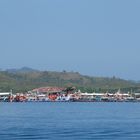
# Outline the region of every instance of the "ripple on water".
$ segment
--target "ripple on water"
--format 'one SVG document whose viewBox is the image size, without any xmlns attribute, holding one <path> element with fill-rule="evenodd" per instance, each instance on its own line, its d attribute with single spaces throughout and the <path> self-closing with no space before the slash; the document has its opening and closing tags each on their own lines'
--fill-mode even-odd
<svg viewBox="0 0 140 140">
<path fill-rule="evenodd" d="M 140 115 L 140 104 L 132 104 L 126 103 L 128 104 L 98 103 L 53 103 L 55 104 L 49 103 L 41 103 L 37 104 L 32 103 L 28 104 L 10 104 L 6 103 L 1 105 L 0 114 L 0 140 L 27 140 L 31 139 L 40 140 L 78 140 L 99 139 L 97 140 L 103 139 L 110 140 L 114 139 L 118 140 L 118 139 L 122 140 L 133 139 L 140 139 L 140 119 L 139 121 Z"/>
</svg>

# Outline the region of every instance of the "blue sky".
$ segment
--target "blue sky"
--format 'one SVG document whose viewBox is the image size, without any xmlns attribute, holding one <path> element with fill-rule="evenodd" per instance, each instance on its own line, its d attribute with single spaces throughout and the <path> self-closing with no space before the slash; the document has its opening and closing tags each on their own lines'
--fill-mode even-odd
<svg viewBox="0 0 140 140">
<path fill-rule="evenodd" d="M 140 10 L 140 0 L 1 0 L 0 5 L 0 68 L 4 69 L 11 68 L 19 68 L 25 66 L 37 69 L 43 70 L 60 71 L 64 70 L 71 71 L 77 71 L 85 75 L 98 76 L 107 76 L 111 77 L 114 76 L 126 79 L 135 80 L 140 80 L 140 20 L 139 16 Z"/>
</svg>

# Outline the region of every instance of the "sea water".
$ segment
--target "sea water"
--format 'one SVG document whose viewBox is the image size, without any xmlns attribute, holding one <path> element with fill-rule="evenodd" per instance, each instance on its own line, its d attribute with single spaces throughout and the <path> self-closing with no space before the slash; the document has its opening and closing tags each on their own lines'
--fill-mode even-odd
<svg viewBox="0 0 140 140">
<path fill-rule="evenodd" d="M 101 102 L 97 103 L 92 102 L 88 103 L 89 102 L 81 103 L 75 102 L 34 102 L 32 103 L 0 103 L 0 140 L 33 140 L 31 139 L 38 140 L 96 140 L 96 139 L 100 140 L 104 139 L 109 140 L 124 140 L 135 139 L 140 140 L 140 103 L 105 103 Z"/>
</svg>

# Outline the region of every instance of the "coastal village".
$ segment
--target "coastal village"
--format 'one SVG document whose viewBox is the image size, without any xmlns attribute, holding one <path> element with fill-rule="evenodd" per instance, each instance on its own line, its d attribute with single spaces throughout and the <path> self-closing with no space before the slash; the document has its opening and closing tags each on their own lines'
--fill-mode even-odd
<svg viewBox="0 0 140 140">
<path fill-rule="evenodd" d="M 127 93 L 123 93 L 119 90 L 115 93 L 83 93 L 79 90 L 75 90 L 77 89 L 74 87 L 60 88 L 62 87 L 42 87 L 31 90 L 25 93 L 12 93 L 12 91 L 8 92 L 4 92 L 0 93 L 0 102 L 139 102 L 140 100 L 140 93 L 131 93 L 133 92 Z"/>
</svg>

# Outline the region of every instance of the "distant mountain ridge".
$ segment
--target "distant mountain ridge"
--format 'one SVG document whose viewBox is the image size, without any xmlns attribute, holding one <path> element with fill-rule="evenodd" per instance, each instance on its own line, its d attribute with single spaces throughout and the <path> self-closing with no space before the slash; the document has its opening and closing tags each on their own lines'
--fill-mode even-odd
<svg viewBox="0 0 140 140">
<path fill-rule="evenodd" d="M 6 69 L 7 72 L 12 73 L 25 73 L 38 71 L 40 70 L 36 70 L 28 67 L 23 67 L 19 69 L 13 68 L 15 69 Z"/>
<path fill-rule="evenodd" d="M 65 72 L 67 71 L 59 72 L 45 71 L 41 71 L 26 67 L 24 67 L 20 69 L 9 69 L 4 71 L 0 71 L 0 90 L 3 91 L 9 91 L 12 89 L 16 92 L 27 91 L 31 90 L 34 88 L 36 88 L 46 86 L 54 86 L 63 87 L 74 86 L 78 88 L 76 89 L 79 89 L 84 92 L 106 92 L 118 90 L 119 88 L 127 92 L 132 90 L 137 92 L 140 91 L 140 83 L 132 82 L 134 81 L 129 81 L 114 77 L 110 78 L 106 77 L 94 77 L 82 75 L 80 73 L 76 72 Z"/>
</svg>

